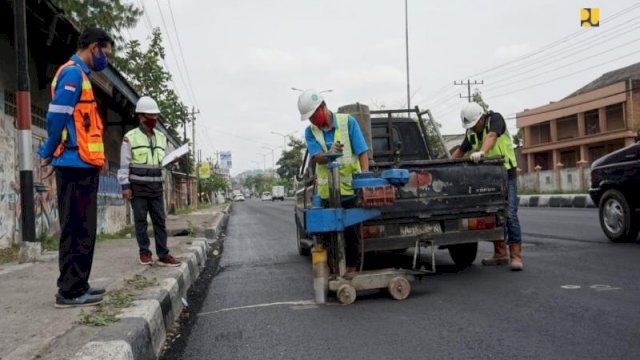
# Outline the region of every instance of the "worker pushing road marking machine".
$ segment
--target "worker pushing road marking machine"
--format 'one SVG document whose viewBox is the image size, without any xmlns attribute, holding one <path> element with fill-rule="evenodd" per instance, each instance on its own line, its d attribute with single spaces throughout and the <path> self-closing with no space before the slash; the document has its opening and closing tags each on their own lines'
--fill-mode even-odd
<svg viewBox="0 0 640 360">
<path fill-rule="evenodd" d="M 411 287 L 410 282 L 414 280 L 416 275 L 424 275 L 431 271 L 416 270 L 417 256 L 419 252 L 420 242 L 416 243 L 416 251 L 414 256 L 413 269 L 386 269 L 346 273 L 345 240 L 344 232 L 346 227 L 360 224 L 381 215 L 380 208 L 395 204 L 397 193 L 396 187 L 405 186 L 409 180 L 409 172 L 404 169 L 390 169 L 382 172 L 379 178 L 374 177 L 372 171 L 355 174 L 351 184 L 358 195 L 357 207 L 345 209 L 341 205 L 339 164 L 337 160 L 342 154 L 336 153 L 324 155 L 329 173 L 329 188 L 330 192 L 329 207 L 322 207 L 319 196 L 315 194 L 312 208 L 305 209 L 305 231 L 312 236 L 314 243 L 311 253 L 313 267 L 315 299 L 317 303 L 325 303 L 329 291 L 336 293 L 337 300 L 344 305 L 355 302 L 357 290 L 382 289 L 386 288 L 394 299 L 402 300 L 408 297 Z"/>
</svg>

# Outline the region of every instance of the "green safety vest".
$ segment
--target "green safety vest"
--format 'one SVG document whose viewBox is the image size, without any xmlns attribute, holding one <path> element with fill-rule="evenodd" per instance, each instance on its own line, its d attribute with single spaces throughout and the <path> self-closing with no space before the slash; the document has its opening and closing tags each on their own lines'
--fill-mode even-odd
<svg viewBox="0 0 640 360">
<path fill-rule="evenodd" d="M 343 145 L 343 156 L 337 159 L 340 166 L 339 170 L 341 183 L 340 186 L 340 192 L 342 196 L 347 196 L 355 194 L 352 188 L 352 174 L 361 171 L 358 156 L 353 154 L 350 140 L 348 122 L 349 114 L 336 114 L 336 126 L 334 130 L 334 142 L 340 141 Z M 329 179 L 329 171 L 326 165 L 316 163 L 316 174 L 318 194 L 323 199 L 329 199 L 330 194 L 328 181 Z M 328 151 L 324 138 L 324 134 L 322 130 L 314 125 L 310 125 L 313 136 L 325 152 Z"/>
<path fill-rule="evenodd" d="M 515 153 L 513 149 L 512 141 L 507 129 L 505 127 L 505 132 L 496 139 L 496 142 L 492 148 L 484 155 L 489 156 L 498 156 L 500 155 L 504 157 L 504 165 L 507 170 L 517 167 L 517 161 Z M 480 150 L 482 146 L 482 142 L 478 138 L 477 134 L 473 130 L 469 129 L 467 132 L 467 138 L 471 146 L 471 150 L 468 152 L 475 152 Z M 487 125 L 483 128 L 483 142 L 487 135 L 490 131 L 490 121 L 487 121 Z"/>
<path fill-rule="evenodd" d="M 154 144 L 150 144 L 150 138 L 144 133 L 140 127 L 131 130 L 125 135 L 129 141 L 131 148 L 132 156 L 129 168 L 129 179 L 134 196 L 157 196 L 162 195 L 163 188 L 162 167 L 162 161 L 165 155 L 167 143 L 167 138 L 163 133 L 154 130 L 155 139 Z"/>
</svg>

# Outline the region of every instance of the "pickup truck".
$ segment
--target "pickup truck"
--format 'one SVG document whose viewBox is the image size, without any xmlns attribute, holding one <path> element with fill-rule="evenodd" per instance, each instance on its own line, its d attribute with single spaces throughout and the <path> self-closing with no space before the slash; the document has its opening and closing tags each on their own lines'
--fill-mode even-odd
<svg viewBox="0 0 640 360">
<path fill-rule="evenodd" d="M 484 160 L 476 164 L 467 159 L 450 159 L 441 136 L 428 111 L 421 113 L 417 108 L 412 112 L 417 118 L 399 117 L 408 110 L 370 111 L 370 122 L 372 158 L 370 162 L 370 170 L 377 174 L 388 168 L 400 168 L 410 170 L 410 179 L 407 185 L 398 189 L 398 199 L 394 206 L 383 207 L 381 216 L 361 224 L 360 234 L 364 252 L 389 251 L 401 251 L 415 247 L 418 240 L 441 249 L 447 249 L 454 263 L 460 267 L 467 267 L 475 261 L 478 241 L 491 241 L 503 239 L 506 222 L 507 194 L 507 176 L 502 157 Z M 306 156 L 298 177 L 303 187 L 296 192 L 295 220 L 297 229 L 297 243 L 299 255 L 308 255 L 311 245 L 310 236 L 304 232 L 304 209 L 310 207 L 314 189 L 314 163 Z M 422 117 L 428 113 L 429 124 Z"/>
<path fill-rule="evenodd" d="M 632 242 L 636 240 L 640 227 L 640 198 L 637 193 L 640 186 L 640 130 L 635 143 L 604 156 L 593 162 L 591 166 L 591 186 L 589 190 L 590 196 L 599 209 L 599 218 L 602 229 L 607 237 L 613 242 Z"/>
</svg>

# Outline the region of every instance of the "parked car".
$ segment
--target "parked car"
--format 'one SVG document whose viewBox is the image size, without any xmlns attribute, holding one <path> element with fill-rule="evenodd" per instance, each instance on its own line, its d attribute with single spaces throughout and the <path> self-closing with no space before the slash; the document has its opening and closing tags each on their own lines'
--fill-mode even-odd
<svg viewBox="0 0 640 360">
<path fill-rule="evenodd" d="M 233 201 L 237 202 L 246 200 L 245 199 L 245 198 L 243 194 L 236 194 L 235 196 L 234 194 Z"/>
<path fill-rule="evenodd" d="M 591 185 L 589 191 L 592 201 L 599 207 L 599 218 L 601 226 L 606 236 L 613 242 L 632 242 L 636 240 L 640 227 L 640 198 L 637 194 L 640 183 L 640 136 L 638 136 L 635 143 L 604 156 L 593 162 L 591 166 Z"/>
<path fill-rule="evenodd" d="M 261 200 L 264 201 L 272 201 L 272 196 L 270 192 L 263 192 L 261 196 Z"/>
</svg>

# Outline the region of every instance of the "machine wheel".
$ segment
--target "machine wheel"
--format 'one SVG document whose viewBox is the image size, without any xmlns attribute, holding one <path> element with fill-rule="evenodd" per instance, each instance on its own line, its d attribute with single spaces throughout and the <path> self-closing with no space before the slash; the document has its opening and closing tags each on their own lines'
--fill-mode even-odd
<svg viewBox="0 0 640 360">
<path fill-rule="evenodd" d="M 466 243 L 460 244 L 452 245 L 448 247 L 449 254 L 456 265 L 461 268 L 465 268 L 471 265 L 475 261 L 477 253 L 478 243 Z"/>
<path fill-rule="evenodd" d="M 356 297 L 356 292 L 355 288 L 350 285 L 346 284 L 344 284 L 339 287 L 336 293 L 337 300 L 342 304 L 345 305 L 349 305 L 353 303 L 355 301 Z"/>
<path fill-rule="evenodd" d="M 409 295 L 411 290 L 411 286 L 409 282 L 406 278 L 402 277 L 395 277 L 389 282 L 388 286 L 388 290 L 391 296 L 396 300 L 402 300 L 406 299 Z"/>
<path fill-rule="evenodd" d="M 599 208 L 599 218 L 601 226 L 606 236 L 613 242 L 619 243 L 632 242 L 637 238 L 640 224 L 639 224 L 626 199 L 620 191 L 613 189 L 605 191 L 600 201 Z"/>
<path fill-rule="evenodd" d="M 301 256 L 309 256 L 310 254 L 310 248 L 303 245 L 302 240 L 300 228 L 296 221 L 296 231 L 298 254 Z"/>
</svg>

